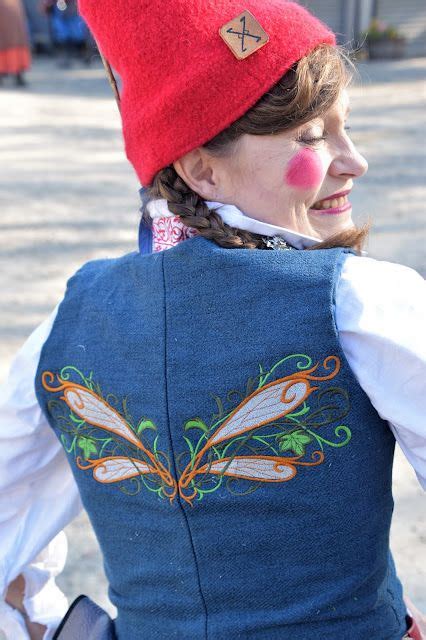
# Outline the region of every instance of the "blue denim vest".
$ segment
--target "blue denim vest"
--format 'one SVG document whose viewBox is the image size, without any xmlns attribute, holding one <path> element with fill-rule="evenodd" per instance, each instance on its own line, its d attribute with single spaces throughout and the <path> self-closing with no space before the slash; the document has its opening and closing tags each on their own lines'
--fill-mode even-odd
<svg viewBox="0 0 426 640">
<path fill-rule="evenodd" d="M 150 255 L 131 254 L 118 259 L 89 262 L 72 277 L 52 331 L 42 352 L 36 383 L 39 402 L 66 452 L 103 553 L 111 600 L 117 608 L 116 631 L 119 640 L 278 639 L 400 640 L 406 629 L 402 591 L 389 550 L 389 530 L 393 506 L 391 483 L 394 439 L 354 377 L 339 344 L 334 317 L 335 288 L 346 253 L 343 249 L 308 251 L 226 250 L 199 236 L 164 252 Z"/>
</svg>

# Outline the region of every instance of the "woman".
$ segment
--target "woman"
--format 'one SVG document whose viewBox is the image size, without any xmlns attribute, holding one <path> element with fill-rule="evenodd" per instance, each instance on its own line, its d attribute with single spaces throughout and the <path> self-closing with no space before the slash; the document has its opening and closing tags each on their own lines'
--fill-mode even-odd
<svg viewBox="0 0 426 640">
<path fill-rule="evenodd" d="M 20 0 L 0 0 L 0 82 L 3 76 L 12 75 L 15 79 L 16 85 L 21 86 L 25 85 L 24 73 L 30 66 L 31 60 L 27 27 L 24 10 Z"/>
<path fill-rule="evenodd" d="M 413 339 L 424 323 L 424 281 L 410 269 L 357 256 L 367 232 L 354 227 L 348 194 L 368 167 L 345 130 L 348 108 L 346 59 L 329 30 L 299 5 L 278 0 L 172 2 L 160 6 L 123 0 L 119 4 L 82 2 L 80 7 L 104 54 L 123 79 L 120 106 L 127 152 L 144 187 L 140 253 L 85 265 L 71 280 L 60 308 L 36 331 L 16 362 L 4 405 L 16 436 L 6 459 L 26 460 L 25 473 L 39 493 L 66 489 L 54 505 L 26 491 L 3 526 L 8 535 L 11 563 L 3 581 L 7 585 L 78 510 L 80 494 L 102 548 L 111 599 L 119 611 L 113 628 L 117 638 L 255 638 L 260 640 L 338 637 L 344 639 L 421 637 L 408 615 L 388 544 L 392 508 L 391 475 L 395 436 L 425 485 L 424 433 L 421 424 L 426 358 Z M 26 508 L 39 519 L 24 550 L 14 534 Z M 23 479 L 17 471 L 10 482 L 18 491 Z"/>
</svg>

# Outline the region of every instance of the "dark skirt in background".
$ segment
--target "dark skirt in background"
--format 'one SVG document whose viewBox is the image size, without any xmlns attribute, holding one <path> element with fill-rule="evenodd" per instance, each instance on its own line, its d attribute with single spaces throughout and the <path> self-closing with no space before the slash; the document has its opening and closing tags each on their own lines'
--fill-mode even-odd
<svg viewBox="0 0 426 640">
<path fill-rule="evenodd" d="M 26 19 L 21 0 L 0 0 L 0 74 L 18 74 L 28 69 L 30 65 L 31 59 Z"/>
</svg>

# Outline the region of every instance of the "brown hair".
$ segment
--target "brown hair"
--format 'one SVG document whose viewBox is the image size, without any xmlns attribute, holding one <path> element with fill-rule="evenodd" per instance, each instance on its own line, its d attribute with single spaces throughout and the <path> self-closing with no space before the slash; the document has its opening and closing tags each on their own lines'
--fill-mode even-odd
<svg viewBox="0 0 426 640">
<path fill-rule="evenodd" d="M 218 157 L 231 153 L 235 142 L 244 134 L 259 135 L 271 135 L 295 128 L 325 113 L 338 98 L 341 91 L 351 82 L 355 68 L 347 52 L 341 47 L 324 44 L 319 46 L 292 66 L 279 81 L 251 108 L 239 119 L 208 142 L 202 146 L 210 153 Z M 142 212 L 144 220 L 149 224 L 150 220 L 147 205 L 150 200 L 161 198 L 167 199 L 169 211 L 180 217 L 184 224 L 197 230 L 199 234 L 226 248 L 266 248 L 262 236 L 232 227 L 224 223 L 217 212 L 208 208 L 204 199 L 190 188 L 174 169 L 173 165 L 169 165 L 158 172 L 144 194 Z M 366 225 L 361 228 L 353 228 L 335 235 L 316 245 L 312 249 L 322 249 L 334 247 L 350 247 L 360 251 L 370 228 Z"/>
</svg>

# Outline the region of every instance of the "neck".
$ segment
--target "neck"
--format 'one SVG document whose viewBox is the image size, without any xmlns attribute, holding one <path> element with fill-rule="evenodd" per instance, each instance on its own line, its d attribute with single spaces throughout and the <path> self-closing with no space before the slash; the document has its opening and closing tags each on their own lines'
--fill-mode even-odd
<svg viewBox="0 0 426 640">
<path fill-rule="evenodd" d="M 209 202 L 205 202 L 210 209 L 215 209 L 225 223 L 234 227 L 261 235 L 272 237 L 279 236 L 296 249 L 305 249 L 319 243 L 319 239 L 299 233 L 290 229 L 268 223 L 249 217 L 234 205 L 223 204 L 218 202 Z"/>
<path fill-rule="evenodd" d="M 207 201 L 206 205 L 220 216 L 224 222 L 230 226 L 271 238 L 278 237 L 296 249 L 303 249 L 311 247 L 319 243 L 319 239 L 304 235 L 290 229 L 267 223 L 247 216 L 234 205 L 217 202 Z M 157 199 L 149 202 L 147 206 L 152 222 L 152 251 L 159 251 L 172 246 L 197 234 L 197 232 L 183 224 L 179 217 L 170 212 L 165 199 Z M 141 229 L 142 241 L 146 240 L 147 229 Z M 146 241 L 144 247 L 146 252 Z"/>
</svg>

